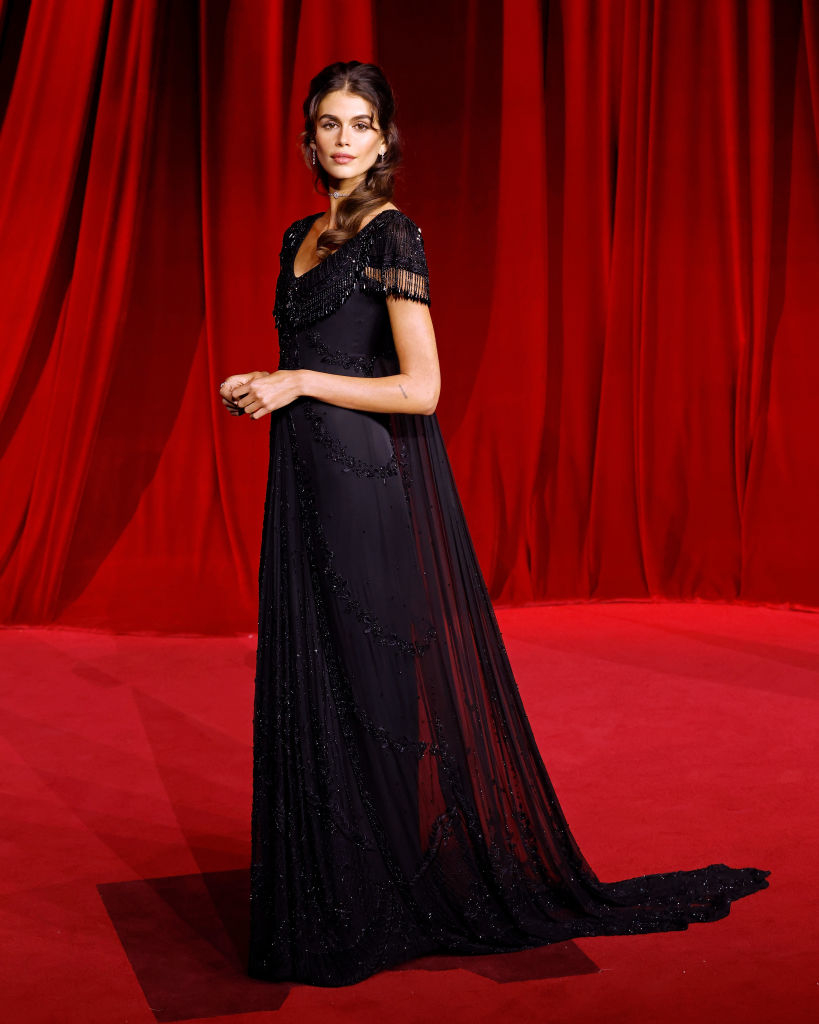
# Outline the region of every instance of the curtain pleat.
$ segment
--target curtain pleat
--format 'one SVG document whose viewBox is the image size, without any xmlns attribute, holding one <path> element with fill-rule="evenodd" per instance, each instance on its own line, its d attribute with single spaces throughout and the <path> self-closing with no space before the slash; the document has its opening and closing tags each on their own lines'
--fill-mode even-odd
<svg viewBox="0 0 819 1024">
<path fill-rule="evenodd" d="M 311 76 L 332 59 L 378 60 L 395 86 L 406 155 L 397 201 L 423 228 L 444 379 L 438 412 L 481 565 L 497 602 L 643 598 L 732 600 L 819 607 L 819 473 L 817 384 L 819 380 L 819 3 L 729 0 L 570 0 L 419 0 L 414 5 L 331 4 L 324 0 L 202 0 L 190 5 L 89 0 L 81 11 L 52 0 L 0 4 L 0 307 L 3 311 L 3 356 L 0 377 L 0 622 L 58 623 L 114 629 L 233 632 L 255 627 L 259 544 L 267 468 L 267 422 L 226 417 L 216 390 L 228 373 L 276 367 L 277 352 L 271 314 L 282 231 L 294 218 L 322 209 L 300 155 L 301 103 Z"/>
</svg>

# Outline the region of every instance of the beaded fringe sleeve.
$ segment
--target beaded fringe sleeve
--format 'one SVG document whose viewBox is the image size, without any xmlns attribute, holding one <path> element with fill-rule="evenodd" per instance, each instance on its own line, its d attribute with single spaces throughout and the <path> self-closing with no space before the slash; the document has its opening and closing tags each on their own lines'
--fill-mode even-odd
<svg viewBox="0 0 819 1024">
<path fill-rule="evenodd" d="M 296 253 L 310 226 L 321 214 L 315 214 L 294 223 L 285 231 L 280 259 L 281 267 L 273 312 L 277 329 L 287 335 L 336 312 L 356 288 L 366 294 L 407 299 L 429 305 L 429 277 L 421 231 L 411 219 L 399 210 L 386 210 L 376 216 L 351 239 L 306 273 L 296 278 L 293 269 Z"/>
</svg>

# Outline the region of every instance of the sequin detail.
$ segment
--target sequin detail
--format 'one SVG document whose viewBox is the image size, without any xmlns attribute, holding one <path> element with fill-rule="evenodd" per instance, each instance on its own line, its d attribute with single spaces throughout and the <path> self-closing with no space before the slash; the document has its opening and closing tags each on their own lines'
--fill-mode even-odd
<svg viewBox="0 0 819 1024">
<path fill-rule="evenodd" d="M 397 457 L 394 451 L 386 463 L 378 465 L 350 455 L 347 447 L 341 440 L 330 433 L 325 424 L 324 419 L 311 401 L 305 400 L 303 404 L 304 414 L 310 423 L 315 441 L 325 449 L 329 460 L 342 464 L 343 472 L 351 472 L 360 477 L 386 479 L 397 474 L 399 470 Z"/>
<path fill-rule="evenodd" d="M 324 318 L 340 308 L 356 287 L 373 296 L 405 298 L 426 304 L 430 303 L 428 272 L 421 231 L 407 216 L 397 210 L 385 210 L 373 218 L 352 238 L 317 265 L 298 277 L 294 273 L 293 264 L 300 245 L 313 223 L 322 214 L 316 214 L 296 222 L 285 232 L 280 260 L 281 270 L 276 289 L 276 298 L 273 312 L 277 329 L 288 333 Z"/>
<path fill-rule="evenodd" d="M 360 599 L 354 596 L 347 580 L 334 569 L 335 555 L 327 541 L 314 495 L 308 483 L 308 475 L 302 456 L 295 454 L 296 473 L 300 484 L 301 514 L 308 527 L 306 534 L 308 549 L 319 568 L 327 588 L 340 601 L 346 612 L 350 613 L 363 627 L 362 632 L 379 645 L 391 647 L 410 657 L 421 657 L 437 637 L 434 627 L 427 624 L 419 641 L 409 640 L 385 629 L 376 613 L 365 608 Z M 320 415 L 307 413 L 310 403 L 304 403 L 305 413 L 313 423 L 322 423 Z M 291 424 L 291 442 L 296 454 L 299 447 Z M 374 477 L 376 472 L 360 472 L 355 475 Z M 394 454 L 389 465 L 395 466 Z M 396 468 L 389 475 L 394 475 Z"/>
<path fill-rule="evenodd" d="M 390 355 L 389 351 L 377 352 L 367 356 L 353 354 L 339 350 L 330 350 L 322 341 L 320 332 L 314 328 L 307 331 L 307 339 L 310 346 L 316 350 L 320 356 L 323 364 L 338 366 L 346 370 L 354 370 L 362 376 L 372 377 L 377 361 Z"/>
</svg>

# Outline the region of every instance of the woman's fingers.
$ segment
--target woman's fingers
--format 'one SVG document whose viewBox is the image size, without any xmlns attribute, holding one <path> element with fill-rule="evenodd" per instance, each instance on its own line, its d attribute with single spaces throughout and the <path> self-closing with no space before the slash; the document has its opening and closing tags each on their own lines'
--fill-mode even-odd
<svg viewBox="0 0 819 1024">
<path fill-rule="evenodd" d="M 270 373 L 263 371 L 256 371 L 246 375 L 233 375 L 222 382 L 219 388 L 223 402 L 228 410 L 235 415 L 247 414 L 250 418 L 258 419 L 291 402 L 299 393 L 293 378 L 286 371 Z"/>
<path fill-rule="evenodd" d="M 247 393 L 244 392 L 240 395 L 233 396 L 235 395 L 222 396 L 222 401 L 228 408 L 239 408 L 239 399 L 245 397 Z"/>
<path fill-rule="evenodd" d="M 235 389 L 241 389 L 246 387 L 246 381 L 241 378 L 230 377 L 220 385 L 220 395 L 222 403 L 230 414 L 236 416 L 244 415 L 244 409 L 239 405 L 239 401 L 247 397 L 248 392 L 245 390 L 240 390 L 238 394 L 234 394 Z"/>
<path fill-rule="evenodd" d="M 232 395 L 233 391 L 239 388 L 245 388 L 250 380 L 253 379 L 253 373 L 247 374 L 238 374 L 230 376 L 220 383 L 219 388 L 220 395 L 224 396 L 228 395 Z"/>
<path fill-rule="evenodd" d="M 271 411 L 261 399 L 254 396 L 249 393 L 239 404 L 245 414 L 254 419 L 258 419 L 267 414 Z"/>
<path fill-rule="evenodd" d="M 265 376 L 257 371 L 249 374 L 232 375 L 219 384 L 219 391 L 222 402 L 229 413 L 234 416 L 249 415 L 260 408 L 260 402 L 250 395 L 249 385 L 257 376 Z"/>
</svg>

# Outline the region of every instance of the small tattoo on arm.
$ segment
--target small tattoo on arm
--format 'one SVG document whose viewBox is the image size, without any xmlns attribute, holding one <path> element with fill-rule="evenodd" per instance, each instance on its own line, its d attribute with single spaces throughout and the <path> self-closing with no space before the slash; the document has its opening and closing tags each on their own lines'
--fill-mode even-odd
<svg viewBox="0 0 819 1024">
<path fill-rule="evenodd" d="M 408 398 L 407 394 L 402 385 L 399 382 L 399 388 L 405 399 Z"/>
</svg>

